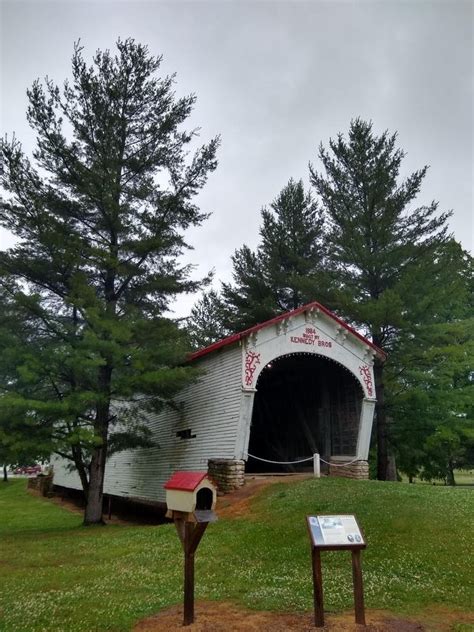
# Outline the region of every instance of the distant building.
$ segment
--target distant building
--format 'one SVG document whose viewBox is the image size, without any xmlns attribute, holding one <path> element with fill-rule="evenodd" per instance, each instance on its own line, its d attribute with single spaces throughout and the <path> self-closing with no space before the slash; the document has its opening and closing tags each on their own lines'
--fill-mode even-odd
<svg viewBox="0 0 474 632">
<path fill-rule="evenodd" d="M 190 360 L 204 372 L 198 381 L 187 386 L 175 399 L 177 406 L 147 417 L 157 447 L 126 451 L 114 455 L 107 461 L 104 494 L 163 503 L 165 496 L 163 486 L 175 470 L 208 470 L 224 491 L 242 483 L 244 472 L 271 471 L 296 471 L 302 467 L 312 467 L 311 461 L 292 465 L 274 463 L 301 461 L 316 452 L 330 464 L 326 469 L 328 474 L 368 478 L 368 454 L 375 403 L 373 363 L 375 357 L 385 359 L 385 353 L 316 301 L 216 343 L 191 355 Z M 55 484 L 81 490 L 78 474 L 69 472 L 61 459 L 55 459 Z"/>
</svg>

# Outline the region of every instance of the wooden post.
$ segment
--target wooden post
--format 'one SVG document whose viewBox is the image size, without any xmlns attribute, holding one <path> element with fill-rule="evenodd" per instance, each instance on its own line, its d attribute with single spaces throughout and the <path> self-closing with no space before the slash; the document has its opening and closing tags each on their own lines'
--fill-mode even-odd
<svg viewBox="0 0 474 632">
<path fill-rule="evenodd" d="M 175 517 L 174 521 L 177 532 L 183 547 L 184 555 L 184 609 L 183 626 L 191 625 L 194 621 L 194 554 L 207 527 L 208 523 L 193 523 L 179 517 Z"/>
<path fill-rule="evenodd" d="M 366 625 L 365 616 L 363 585 L 361 566 L 360 550 L 352 550 L 352 561 L 353 583 L 354 591 L 355 613 L 355 620 L 357 624 Z"/>
<path fill-rule="evenodd" d="M 324 627 L 324 618 L 323 595 L 321 560 L 320 551 L 313 547 L 312 550 L 312 562 L 313 580 L 314 602 L 314 619 L 316 627 Z"/>
<path fill-rule="evenodd" d="M 194 528 L 194 524 L 185 521 L 184 528 L 185 557 L 184 564 L 184 613 L 183 626 L 191 625 L 194 621 L 194 551 L 191 552 L 191 544 Z"/>
<path fill-rule="evenodd" d="M 320 478 L 320 457 L 319 453 L 315 453 L 313 456 L 313 461 L 314 477 L 316 478 Z"/>
<path fill-rule="evenodd" d="M 366 625 L 360 552 L 367 546 L 360 528 L 354 515 L 327 515 L 307 516 L 307 526 L 311 544 L 312 574 L 314 598 L 314 621 L 315 627 L 324 627 L 323 589 L 321 563 L 321 551 L 351 550 L 352 559 L 352 568 L 355 609 L 355 622 L 360 625 Z"/>
<path fill-rule="evenodd" d="M 182 545 L 183 551 L 185 551 L 185 526 L 184 528 L 185 523 L 184 519 L 175 517 L 174 522 L 178 536 Z"/>
<path fill-rule="evenodd" d="M 108 517 L 109 521 L 111 519 L 112 511 L 112 498 L 109 494 L 108 501 Z"/>
</svg>

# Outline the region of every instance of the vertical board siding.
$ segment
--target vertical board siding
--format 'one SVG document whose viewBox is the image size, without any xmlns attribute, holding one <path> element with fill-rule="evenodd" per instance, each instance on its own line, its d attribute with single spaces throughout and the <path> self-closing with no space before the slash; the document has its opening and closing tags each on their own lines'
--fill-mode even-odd
<svg viewBox="0 0 474 632">
<path fill-rule="evenodd" d="M 113 495 L 165 502 L 163 486 L 175 470 L 207 470 L 207 463 L 210 458 L 234 458 L 240 411 L 242 372 L 242 350 L 237 344 L 197 360 L 194 365 L 203 371 L 195 383 L 189 385 L 174 398 L 179 410 L 168 408 L 156 414 L 146 413 L 147 422 L 157 447 L 126 451 L 115 454 L 107 462 L 104 486 L 104 493 Z M 77 472 L 70 472 L 66 469 L 64 460 L 57 457 L 53 460 L 55 473 L 54 484 L 75 489 L 81 488 Z M 183 439 L 176 436 L 177 431 L 190 429 L 195 438 Z"/>
</svg>

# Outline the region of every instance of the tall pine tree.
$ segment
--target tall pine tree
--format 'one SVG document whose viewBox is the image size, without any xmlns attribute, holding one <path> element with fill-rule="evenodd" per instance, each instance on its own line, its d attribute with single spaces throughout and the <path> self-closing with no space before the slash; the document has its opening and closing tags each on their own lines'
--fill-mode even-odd
<svg viewBox="0 0 474 632">
<path fill-rule="evenodd" d="M 412 277 L 412 304 L 409 319 L 415 324 L 401 332 L 387 367 L 387 413 L 392 420 L 397 460 L 400 469 L 412 478 L 419 475 L 425 478 L 439 477 L 454 484 L 454 467 L 474 466 L 474 385 L 471 360 L 474 356 L 474 328 L 473 259 L 457 242 L 450 241 L 436 253 L 428 268 L 421 267 L 418 272 L 418 283 Z M 423 292 L 428 280 L 439 291 Z"/>
<path fill-rule="evenodd" d="M 31 163 L 15 138 L 0 145 L 4 164 L 3 186 L 7 193 L 0 215 L 0 223 L 21 238 L 17 246 L 0 254 L 0 280 L 22 318 L 28 318 L 30 335 L 19 341 L 15 366 L 2 366 L 0 408 L 50 425 L 55 450 L 72 460 L 79 473 L 87 497 L 84 524 L 101 523 L 104 471 L 108 453 L 148 442 L 140 420 L 143 407 L 160 407 L 193 376 L 191 368 L 180 365 L 184 355 L 183 337 L 175 324 L 163 316 L 172 298 L 179 292 L 195 290 L 198 284 L 189 280 L 189 267 L 178 264 L 185 245 L 184 231 L 206 219 L 192 200 L 216 166 L 217 138 L 197 149 L 189 162 L 185 158 L 197 133 L 181 129 L 193 108 L 195 96 L 177 98 L 173 91 L 174 77 L 159 77 L 160 57 L 153 57 L 145 47 L 129 39 L 117 42 L 117 53 L 98 51 L 89 67 L 78 45 L 72 57 L 72 78 L 61 89 L 50 80 L 35 82 L 29 92 L 28 120 L 38 139 Z"/>
<path fill-rule="evenodd" d="M 400 180 L 400 169 L 405 153 L 396 146 L 397 135 L 385 132 L 378 136 L 374 134 L 371 123 L 356 118 L 351 123 L 347 139 L 341 134 L 334 140 L 329 141 L 329 151 L 320 145 L 319 156 L 324 172 L 319 172 L 310 165 L 311 181 L 321 201 L 329 221 L 327 240 L 329 251 L 329 271 L 336 282 L 332 305 L 357 325 L 363 327 L 376 345 L 388 351 L 392 349 L 401 330 L 408 329 L 421 317 L 417 304 L 432 304 L 434 295 L 443 290 L 435 285 L 428 272 L 435 259 L 435 253 L 447 238 L 447 220 L 450 213 L 438 213 L 437 203 L 433 202 L 427 206 L 413 207 L 427 170 L 427 166 Z M 385 480 L 388 476 L 390 440 L 384 393 L 384 365 L 377 360 L 374 368 L 377 399 L 377 419 L 378 479 Z M 418 283 L 420 268 L 426 274 L 423 288 Z"/>
<path fill-rule="evenodd" d="M 224 312 L 224 322 L 231 331 L 240 330 L 271 318 L 277 314 L 294 309 L 314 299 L 316 287 L 323 293 L 323 276 L 325 249 L 323 235 L 323 218 L 319 208 L 309 192 L 305 192 L 303 182 L 291 179 L 268 208 L 262 208 L 261 240 L 255 252 L 245 245 L 233 255 L 233 283 L 224 283 L 222 289 Z"/>
<path fill-rule="evenodd" d="M 190 345 L 193 350 L 197 350 L 208 346 L 232 333 L 226 326 L 224 322 L 224 308 L 222 300 L 220 296 L 216 290 L 211 289 L 202 293 L 201 297 L 193 306 L 189 316 L 185 322 L 185 328 L 189 337 Z"/>
</svg>

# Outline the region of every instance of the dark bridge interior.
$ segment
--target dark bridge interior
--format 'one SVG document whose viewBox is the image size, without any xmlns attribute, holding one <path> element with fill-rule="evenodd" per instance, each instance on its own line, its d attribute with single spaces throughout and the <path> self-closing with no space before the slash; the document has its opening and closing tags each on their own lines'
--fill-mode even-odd
<svg viewBox="0 0 474 632">
<path fill-rule="evenodd" d="M 330 455 L 355 455 L 363 393 L 358 382 L 350 372 L 335 362 L 309 353 L 297 353 L 280 357 L 267 365 L 259 376 L 254 403 L 248 452 L 253 455 L 274 461 L 292 461 L 308 457 L 317 452 L 327 460 Z M 259 462 L 249 456 L 245 472 L 293 472 L 310 470 L 313 466 L 312 461 L 298 465 L 278 465 Z"/>
</svg>

